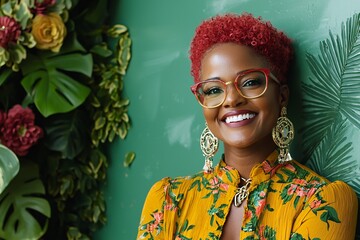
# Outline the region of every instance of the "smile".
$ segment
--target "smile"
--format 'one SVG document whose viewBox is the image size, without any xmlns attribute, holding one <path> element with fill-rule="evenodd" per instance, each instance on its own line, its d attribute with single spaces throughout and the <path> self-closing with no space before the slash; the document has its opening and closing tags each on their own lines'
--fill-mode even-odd
<svg viewBox="0 0 360 240">
<path fill-rule="evenodd" d="M 248 113 L 246 114 L 241 114 L 233 116 L 230 116 L 225 119 L 226 124 L 227 123 L 240 122 L 244 120 L 251 119 L 255 117 L 255 114 L 253 113 Z"/>
</svg>

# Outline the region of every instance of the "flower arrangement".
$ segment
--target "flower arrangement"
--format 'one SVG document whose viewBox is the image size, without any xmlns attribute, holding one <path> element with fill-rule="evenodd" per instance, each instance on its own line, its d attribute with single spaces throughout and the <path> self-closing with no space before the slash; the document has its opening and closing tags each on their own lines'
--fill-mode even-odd
<svg viewBox="0 0 360 240">
<path fill-rule="evenodd" d="M 90 239 L 93 233 L 106 222 L 105 202 L 101 187 L 105 180 L 108 162 L 101 146 L 117 137 L 125 138 L 130 127 L 127 111 L 129 100 L 122 97 L 123 79 L 130 60 L 131 39 L 125 26 L 118 24 L 111 26 L 107 25 L 107 0 L 0 0 L 0 170 L 3 163 L 11 159 L 20 160 L 20 171 L 0 195 L 0 239 Z M 135 154 L 128 154 L 126 158 L 133 160 Z M 115 48 L 108 43 L 116 41 Z"/>
</svg>

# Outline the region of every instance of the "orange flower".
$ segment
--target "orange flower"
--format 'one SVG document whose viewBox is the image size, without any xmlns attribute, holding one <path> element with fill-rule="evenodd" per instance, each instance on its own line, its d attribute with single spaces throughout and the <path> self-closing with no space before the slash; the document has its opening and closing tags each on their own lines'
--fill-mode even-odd
<svg viewBox="0 0 360 240">
<path fill-rule="evenodd" d="M 37 14 L 33 20 L 32 33 L 36 42 L 36 47 L 39 49 L 50 50 L 54 52 L 59 52 L 66 34 L 66 28 L 61 17 L 55 13 L 50 13 L 46 15 L 42 14 Z"/>
</svg>

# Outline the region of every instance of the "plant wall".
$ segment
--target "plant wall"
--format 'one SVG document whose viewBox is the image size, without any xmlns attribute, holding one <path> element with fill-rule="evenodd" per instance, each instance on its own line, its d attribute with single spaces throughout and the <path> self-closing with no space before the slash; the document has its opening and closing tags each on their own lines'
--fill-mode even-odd
<svg viewBox="0 0 360 240">
<path fill-rule="evenodd" d="M 130 58 L 131 41 L 127 28 L 120 24 L 108 26 L 107 1 L 101 0 L 0 0 L 0 144 L 15 153 L 20 163 L 20 170 L 16 177 L 0 195 L 0 239 L 90 239 L 93 233 L 106 223 L 104 195 L 101 188 L 106 179 L 108 161 L 103 149 L 104 143 L 113 141 L 116 137 L 125 138 L 130 126 L 127 111 L 129 100 L 122 97 L 123 80 Z"/>
</svg>

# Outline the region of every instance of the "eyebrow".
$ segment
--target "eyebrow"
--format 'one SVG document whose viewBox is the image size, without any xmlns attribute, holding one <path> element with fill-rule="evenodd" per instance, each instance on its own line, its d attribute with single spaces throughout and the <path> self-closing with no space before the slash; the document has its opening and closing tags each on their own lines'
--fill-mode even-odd
<svg viewBox="0 0 360 240">
<path fill-rule="evenodd" d="M 201 82 L 211 80 L 221 80 L 221 78 L 219 77 L 213 77 L 199 81 Z"/>
<path fill-rule="evenodd" d="M 219 77 L 213 77 L 206 79 L 200 81 L 203 82 L 201 81 L 216 80 L 223 80 Z M 236 77 L 242 73 L 247 71 L 252 69 L 246 69 L 241 71 L 240 71 L 236 73 Z"/>
</svg>

